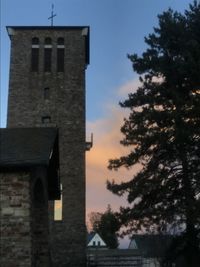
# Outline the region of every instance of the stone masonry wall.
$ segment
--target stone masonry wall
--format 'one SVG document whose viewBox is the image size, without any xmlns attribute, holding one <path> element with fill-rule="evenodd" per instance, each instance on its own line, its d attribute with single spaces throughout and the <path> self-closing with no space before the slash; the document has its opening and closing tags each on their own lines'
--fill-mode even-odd
<svg viewBox="0 0 200 267">
<path fill-rule="evenodd" d="M 58 227 L 56 223 L 51 222 L 51 245 L 52 255 L 55 255 L 54 260 L 54 266 L 65 267 L 80 267 L 84 266 L 86 257 L 85 250 L 86 239 L 85 226 L 85 66 L 86 57 L 85 36 L 82 35 L 83 28 L 68 28 L 50 27 L 45 29 L 37 27 L 36 29 L 14 29 L 14 33 L 11 38 L 11 59 L 8 110 L 8 127 L 41 127 L 55 126 L 59 128 L 60 173 L 62 187 L 63 203 L 62 222 L 60 222 Z M 59 36 L 65 39 L 65 63 L 64 72 L 57 72 L 56 67 L 56 43 Z M 30 68 L 31 62 L 31 41 L 34 36 L 40 39 L 39 56 L 39 72 L 31 72 Z M 52 40 L 52 68 L 51 72 L 44 72 L 44 39 L 49 36 Z M 42 124 L 42 116 L 51 116 L 51 124 Z M 44 88 L 49 88 L 49 99 L 44 99 Z"/>
<path fill-rule="evenodd" d="M 1 251 L 0 260 L 0 266 L 5 267 L 31 267 L 31 260 L 32 256 L 31 247 L 31 231 L 30 218 L 31 214 L 30 205 L 30 178 L 29 173 L 23 172 L 19 173 L 0 173 L 0 203 L 1 201 L 0 210 L 0 253 Z"/>
<path fill-rule="evenodd" d="M 0 242 L 1 253 L 0 258 L 0 266 L 5 267 L 50 267 L 51 258 L 50 260 L 49 233 L 48 210 L 48 203 L 47 186 L 46 173 L 44 168 L 35 168 L 34 171 L 28 172 L 8 172 L 0 173 L 0 203 L 1 201 L 0 210 Z"/>
<path fill-rule="evenodd" d="M 32 253 L 33 257 L 32 262 L 33 266 L 44 267 L 50 267 L 51 257 L 50 253 L 49 234 L 48 208 L 48 203 L 47 182 L 45 169 L 41 168 L 37 168 L 34 173 L 32 171 L 31 180 L 31 223 L 32 229 L 31 227 L 32 245 Z"/>
</svg>

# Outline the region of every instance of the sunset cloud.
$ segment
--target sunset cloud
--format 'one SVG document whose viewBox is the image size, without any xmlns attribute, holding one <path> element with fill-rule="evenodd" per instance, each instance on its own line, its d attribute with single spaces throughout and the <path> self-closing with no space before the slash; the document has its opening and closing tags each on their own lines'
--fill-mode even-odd
<svg viewBox="0 0 200 267">
<path fill-rule="evenodd" d="M 128 116 L 129 111 L 120 107 L 117 103 L 110 102 L 105 104 L 106 111 L 106 115 L 104 118 L 91 122 L 87 122 L 87 131 L 88 135 L 92 132 L 94 135 L 94 142 L 93 147 L 90 151 L 86 153 L 86 166 L 87 188 L 86 198 L 87 200 L 87 213 L 94 211 L 104 211 L 109 203 L 115 211 L 116 210 L 125 203 L 125 199 L 114 195 L 106 189 L 106 181 L 113 179 L 118 182 L 128 180 L 134 175 L 138 168 L 133 169 L 128 171 L 122 168 L 118 171 L 109 171 L 107 167 L 109 159 L 117 158 L 126 153 L 128 149 L 119 144 L 123 137 L 120 131 L 120 129 L 123 124 L 123 119 Z M 138 81 L 133 80 L 118 88 L 117 93 L 121 100 L 125 99 L 130 92 L 136 91 L 139 85 Z"/>
</svg>

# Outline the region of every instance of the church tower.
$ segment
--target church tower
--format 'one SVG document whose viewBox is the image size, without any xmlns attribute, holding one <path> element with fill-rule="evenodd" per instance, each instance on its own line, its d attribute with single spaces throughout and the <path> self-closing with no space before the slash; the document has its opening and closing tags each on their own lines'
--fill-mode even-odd
<svg viewBox="0 0 200 267">
<path fill-rule="evenodd" d="M 62 186 L 62 220 L 58 221 L 54 221 L 52 212 L 52 208 L 50 214 L 51 221 L 50 225 L 51 255 L 53 267 L 62 267 L 67 266 L 72 267 L 81 267 L 85 265 L 86 230 L 85 227 L 85 153 L 86 149 L 85 134 L 85 72 L 86 68 L 89 63 L 89 27 L 85 26 L 81 27 L 66 27 L 54 26 L 50 27 L 36 26 L 8 26 L 7 29 L 11 42 L 10 80 L 9 85 L 8 114 L 7 127 L 56 127 L 59 131 L 60 178 Z"/>
</svg>

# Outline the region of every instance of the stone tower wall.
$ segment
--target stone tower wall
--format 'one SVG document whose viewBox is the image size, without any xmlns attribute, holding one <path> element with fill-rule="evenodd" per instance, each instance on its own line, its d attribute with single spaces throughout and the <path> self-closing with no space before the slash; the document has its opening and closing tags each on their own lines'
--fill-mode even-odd
<svg viewBox="0 0 200 267">
<path fill-rule="evenodd" d="M 55 126 L 59 128 L 60 173 L 62 186 L 63 210 L 61 222 L 52 222 L 51 226 L 52 232 L 51 238 L 52 242 L 52 253 L 55 266 L 84 266 L 85 256 L 85 180 L 85 78 L 86 56 L 86 46 L 85 37 L 83 33 L 85 28 L 81 28 L 38 27 L 32 28 L 14 29 L 11 36 L 11 53 L 10 76 L 8 108 L 8 116 L 7 127 L 42 127 Z M 65 63 L 64 72 L 57 72 L 56 65 L 56 43 L 58 37 L 63 37 L 65 41 Z M 37 37 L 40 41 L 39 48 L 39 72 L 31 72 L 31 42 L 33 37 Z M 52 40 L 52 68 L 51 72 L 44 72 L 44 39 L 49 36 Z M 42 123 L 42 117 L 51 116 L 51 123 Z M 46 100 L 44 96 L 44 88 L 49 88 L 49 96 Z"/>
</svg>

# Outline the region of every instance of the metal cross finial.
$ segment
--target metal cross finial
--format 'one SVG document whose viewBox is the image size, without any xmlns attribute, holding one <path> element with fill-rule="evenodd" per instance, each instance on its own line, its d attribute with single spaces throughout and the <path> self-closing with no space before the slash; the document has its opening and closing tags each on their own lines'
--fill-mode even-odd
<svg viewBox="0 0 200 267">
<path fill-rule="evenodd" d="M 51 19 L 51 26 L 53 26 L 53 18 L 57 15 L 55 14 L 54 13 L 54 5 L 52 3 L 52 7 L 51 16 L 47 19 Z"/>
</svg>

